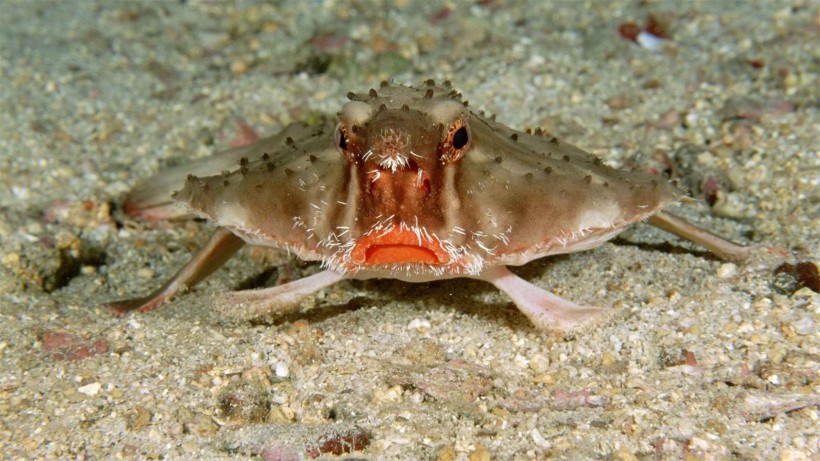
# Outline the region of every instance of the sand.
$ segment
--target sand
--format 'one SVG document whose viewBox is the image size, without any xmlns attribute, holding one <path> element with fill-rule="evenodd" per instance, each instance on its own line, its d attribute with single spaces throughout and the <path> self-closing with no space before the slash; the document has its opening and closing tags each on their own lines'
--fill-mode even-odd
<svg viewBox="0 0 820 461">
<path fill-rule="evenodd" d="M 119 207 L 130 186 L 162 168 L 216 152 L 237 139 L 241 122 L 266 135 L 292 122 L 336 113 L 350 90 L 365 91 L 385 78 L 412 85 L 430 78 L 451 80 L 471 103 L 514 128 L 540 127 L 601 157 L 612 166 L 671 172 L 696 199 L 673 210 L 699 225 L 740 242 L 786 248 L 805 270 L 820 261 L 820 172 L 818 100 L 820 12 L 817 2 L 675 2 L 669 1 L 447 2 L 448 6 L 401 0 L 393 2 L 170 2 L 6 1 L 0 4 L 0 316 L 0 456 L 9 459 L 300 459 L 304 458 L 485 460 L 528 459 L 818 459 L 820 297 L 807 280 L 757 265 L 728 264 L 674 237 L 642 224 L 593 251 L 537 261 L 516 270 L 522 277 L 572 300 L 613 308 L 610 319 L 570 338 L 534 330 L 506 297 L 487 284 L 465 280 L 412 285 L 389 280 L 342 283 L 316 294 L 298 314 L 256 323 L 234 321 L 215 309 L 215 295 L 238 287 L 316 271 L 315 265 L 286 261 L 273 269 L 253 253 L 242 253 L 195 290 L 146 315 L 116 316 L 100 305 L 107 300 L 148 292 L 176 271 L 212 231 L 205 222 L 150 223 L 124 216 Z M 652 13 L 670 38 L 647 48 L 620 36 L 618 26 L 633 20 L 640 29 Z"/>
</svg>

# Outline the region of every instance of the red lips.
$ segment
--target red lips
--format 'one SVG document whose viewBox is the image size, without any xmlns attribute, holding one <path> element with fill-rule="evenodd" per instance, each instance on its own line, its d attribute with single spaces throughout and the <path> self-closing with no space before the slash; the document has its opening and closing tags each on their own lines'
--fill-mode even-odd
<svg viewBox="0 0 820 461">
<path fill-rule="evenodd" d="M 440 265 L 446 264 L 449 260 L 448 253 L 443 249 L 438 241 L 403 227 L 395 227 L 387 233 L 373 233 L 362 238 L 351 253 L 351 258 L 354 263 L 365 265 L 398 264 L 421 263 L 421 264 Z"/>
</svg>

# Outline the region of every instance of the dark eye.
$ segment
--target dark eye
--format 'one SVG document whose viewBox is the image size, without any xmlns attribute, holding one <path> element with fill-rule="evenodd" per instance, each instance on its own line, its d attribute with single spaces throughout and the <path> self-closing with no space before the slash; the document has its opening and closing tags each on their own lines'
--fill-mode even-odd
<svg viewBox="0 0 820 461">
<path fill-rule="evenodd" d="M 466 146 L 469 140 L 467 131 L 466 127 L 461 126 L 453 135 L 452 141 L 452 145 L 456 150 L 461 149 Z"/>
<path fill-rule="evenodd" d="M 341 128 L 336 131 L 336 143 L 340 149 L 344 150 L 342 151 L 347 151 L 348 148 L 347 145 L 346 137 L 344 132 Z"/>
<path fill-rule="evenodd" d="M 356 126 L 353 127 L 353 131 L 352 138 L 348 136 L 348 129 L 344 125 L 340 124 L 336 130 L 334 136 L 334 141 L 340 152 L 349 162 L 355 163 L 358 161 L 357 156 L 356 136 L 355 134 Z"/>
<path fill-rule="evenodd" d="M 471 135 L 466 119 L 461 118 L 456 120 L 449 126 L 445 136 L 440 145 L 442 150 L 440 155 L 443 161 L 448 162 L 455 162 L 462 158 L 468 150 L 471 143 L 470 139 Z"/>
</svg>

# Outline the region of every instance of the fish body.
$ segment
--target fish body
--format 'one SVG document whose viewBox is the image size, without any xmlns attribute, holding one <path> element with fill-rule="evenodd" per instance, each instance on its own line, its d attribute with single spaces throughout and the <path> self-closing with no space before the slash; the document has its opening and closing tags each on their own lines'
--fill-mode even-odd
<svg viewBox="0 0 820 461">
<path fill-rule="evenodd" d="M 682 192 L 661 177 L 611 168 L 589 153 L 545 134 L 517 131 L 469 109 L 457 90 L 429 81 L 419 87 L 390 84 L 359 94 L 351 93 L 335 119 L 313 126 L 293 124 L 278 134 L 197 162 L 159 173 L 134 189 L 123 207 L 129 214 L 155 218 L 191 215 L 207 219 L 222 229 L 189 265 L 161 289 L 147 297 L 111 304 L 117 311 L 150 310 L 207 275 L 244 244 L 284 249 L 304 260 L 320 261 L 326 271 L 305 279 L 269 289 L 229 293 L 231 303 L 250 305 L 253 313 L 283 312 L 317 289 L 343 279 L 394 278 L 414 283 L 463 276 L 488 281 L 506 292 L 535 325 L 548 329 L 573 329 L 606 309 L 574 304 L 520 279 L 505 268 L 547 256 L 592 249 L 617 235 L 632 223 L 651 218 L 651 222 L 686 238 L 694 227 L 660 210 L 684 197 Z M 715 236 L 697 241 L 707 246 L 726 241 Z M 742 246 L 725 247 L 745 252 Z"/>
</svg>

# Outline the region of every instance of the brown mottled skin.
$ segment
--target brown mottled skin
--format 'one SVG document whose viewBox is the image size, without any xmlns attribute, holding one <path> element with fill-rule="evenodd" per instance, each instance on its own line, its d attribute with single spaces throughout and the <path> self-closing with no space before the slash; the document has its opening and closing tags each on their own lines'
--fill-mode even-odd
<svg viewBox="0 0 820 461">
<path fill-rule="evenodd" d="M 551 137 L 517 131 L 470 111 L 457 92 L 429 81 L 419 88 L 388 84 L 364 94 L 348 94 L 350 100 L 338 114 L 338 123 L 325 122 L 318 126 L 292 125 L 273 137 L 217 155 L 198 164 L 168 170 L 148 179 L 131 193 L 124 206 L 128 213 L 156 219 L 191 214 L 209 219 L 222 228 L 193 260 L 166 285 L 145 298 L 110 303 L 116 311 L 149 310 L 208 275 L 245 243 L 286 249 L 302 259 L 321 261 L 327 270 L 305 279 L 269 289 L 228 293 L 225 300 L 238 305 L 239 316 L 254 316 L 287 310 L 313 291 L 346 278 L 395 278 L 412 282 L 455 277 L 470 277 L 488 281 L 506 292 L 537 327 L 565 331 L 583 324 L 607 310 L 592 306 L 579 306 L 545 291 L 513 275 L 505 266 L 522 264 L 544 256 L 591 249 L 620 233 L 629 224 L 651 217 L 650 223 L 706 246 L 727 258 L 743 259 L 751 251 L 699 229 L 660 210 L 681 198 L 681 193 L 664 180 L 640 173 L 612 169 L 590 154 Z M 183 207 L 171 209 L 171 193 L 180 189 L 172 198 Z"/>
</svg>

